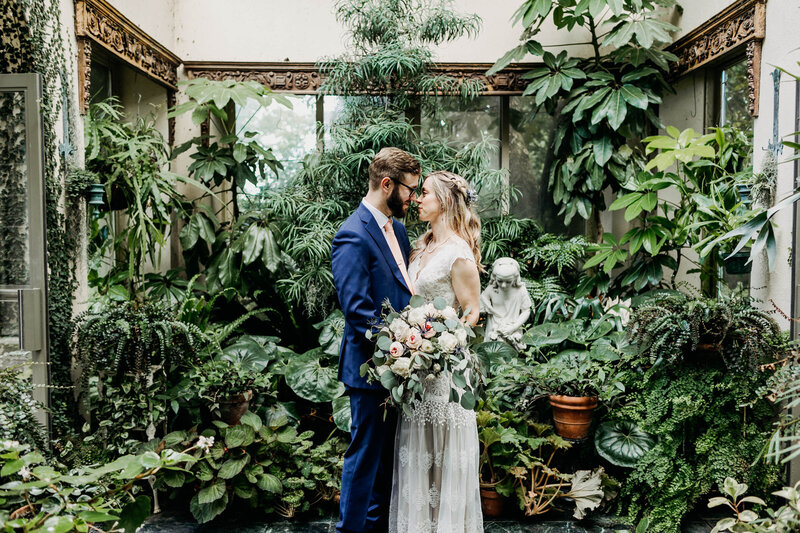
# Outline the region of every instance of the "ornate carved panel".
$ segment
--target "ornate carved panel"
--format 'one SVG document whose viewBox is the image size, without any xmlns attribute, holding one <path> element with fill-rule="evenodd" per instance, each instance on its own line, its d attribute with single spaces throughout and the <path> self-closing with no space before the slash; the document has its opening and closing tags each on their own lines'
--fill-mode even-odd
<svg viewBox="0 0 800 533">
<path fill-rule="evenodd" d="M 323 78 L 312 63 L 286 63 L 188 62 L 184 64 L 184 71 L 189 78 L 204 78 L 214 80 L 230 79 L 240 81 L 256 81 L 275 91 L 297 94 L 315 94 L 323 82 Z M 527 83 L 519 76 L 535 65 L 529 64 L 521 64 L 513 65 L 494 75 L 486 78 L 485 73 L 492 65 L 488 63 L 439 63 L 434 70 L 461 79 L 479 79 L 485 82 L 485 94 L 506 95 L 521 94 Z"/>
<path fill-rule="evenodd" d="M 90 41 L 97 44 L 167 88 L 175 91 L 177 84 L 177 67 L 182 63 L 178 57 L 139 28 L 112 6 L 104 0 L 75 0 L 76 33 L 79 43 L 79 59 L 86 64 L 81 64 L 81 69 L 84 73 L 80 87 L 84 104 L 88 102 L 88 73 L 90 53 L 89 49 Z"/>
<path fill-rule="evenodd" d="M 760 81 L 761 57 L 761 48 L 765 33 L 765 20 L 766 0 L 738 0 L 718 14 L 671 45 L 668 49 L 678 56 L 678 61 L 673 66 L 673 75 L 682 76 L 691 72 L 733 52 L 740 51 L 745 53 L 748 60 L 748 75 L 750 82 L 750 113 L 756 117 L 758 113 L 758 100 Z"/>
</svg>

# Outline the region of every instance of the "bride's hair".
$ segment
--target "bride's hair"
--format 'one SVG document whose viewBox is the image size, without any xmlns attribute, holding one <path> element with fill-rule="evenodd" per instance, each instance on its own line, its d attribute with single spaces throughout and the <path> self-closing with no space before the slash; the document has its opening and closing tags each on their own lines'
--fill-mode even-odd
<svg viewBox="0 0 800 533">
<path fill-rule="evenodd" d="M 481 259 L 480 245 L 481 241 L 481 224 L 480 219 L 475 210 L 476 197 L 475 192 L 471 190 L 467 181 L 459 175 L 445 171 L 435 171 L 424 178 L 431 183 L 432 190 L 440 204 L 442 210 L 441 215 L 453 231 L 470 245 L 479 271 L 485 272 Z M 423 252 L 433 239 L 432 229 L 429 230 L 417 240 L 416 246 L 411 255 L 412 259 Z"/>
</svg>

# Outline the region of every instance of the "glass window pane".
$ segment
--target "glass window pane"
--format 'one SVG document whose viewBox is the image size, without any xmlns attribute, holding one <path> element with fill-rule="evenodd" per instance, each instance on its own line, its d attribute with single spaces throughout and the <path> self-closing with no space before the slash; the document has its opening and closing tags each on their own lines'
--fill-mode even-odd
<svg viewBox="0 0 800 533">
<path fill-rule="evenodd" d="M 0 189 L 1 193 L 0 198 L 0 286 L 25 287 L 30 283 L 30 227 L 28 210 L 28 172 L 26 146 L 26 136 L 25 93 L 20 91 L 0 91 Z"/>
<path fill-rule="evenodd" d="M 749 111 L 749 88 L 747 66 L 747 61 L 743 60 L 722 70 L 721 76 L 720 105 L 720 126 L 731 126 L 744 131 L 751 131 L 753 127 L 753 119 Z"/>
<path fill-rule="evenodd" d="M 491 168 L 500 169 L 500 134 L 501 96 L 483 96 L 467 102 L 455 97 L 440 97 L 439 102 L 439 108 L 435 114 L 427 114 L 422 116 L 421 123 L 422 136 L 442 140 L 446 140 L 453 146 L 458 148 L 462 147 L 468 143 L 481 141 L 485 137 L 491 138 L 496 149 L 492 161 Z"/>
<path fill-rule="evenodd" d="M 538 111 L 533 97 L 512 96 L 509 103 L 509 168 L 511 184 L 521 191 L 520 201 L 512 208 L 512 214 L 521 217 L 531 218 L 541 222 L 546 231 L 559 234 L 577 235 L 583 231 L 583 220 L 576 216 L 569 228 L 564 226 L 563 217 L 558 214 L 559 209 L 554 205 L 551 194 L 548 190 L 548 176 L 552 155 L 552 143 L 556 125 L 554 117 L 543 110 Z"/>
<path fill-rule="evenodd" d="M 266 108 L 260 107 L 257 102 L 250 100 L 245 107 L 237 108 L 236 121 L 237 132 L 242 135 L 246 132 L 257 132 L 256 139 L 266 148 L 271 148 L 276 157 L 284 167 L 279 179 L 267 169 L 267 174 L 260 176 L 258 186 L 247 182 L 244 192 L 248 195 L 257 195 L 262 188 L 280 188 L 297 175 L 302 166 L 303 158 L 316 149 L 316 97 L 311 94 L 292 98 L 293 109 L 289 109 L 279 104 L 274 104 Z"/>
</svg>

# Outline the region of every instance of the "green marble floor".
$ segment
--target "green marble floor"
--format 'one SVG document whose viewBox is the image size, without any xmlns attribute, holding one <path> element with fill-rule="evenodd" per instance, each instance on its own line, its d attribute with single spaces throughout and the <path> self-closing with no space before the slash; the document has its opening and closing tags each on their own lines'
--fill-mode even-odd
<svg viewBox="0 0 800 533">
<path fill-rule="evenodd" d="M 198 525 L 190 516 L 173 514 L 167 512 L 151 516 L 138 533 L 336 533 L 335 524 L 336 520 L 332 518 L 312 521 L 280 521 L 270 522 L 255 520 L 248 520 L 247 517 L 239 516 L 215 521 L 208 524 Z M 563 517 L 555 517 L 548 519 L 517 521 L 510 520 L 490 521 L 485 522 L 485 533 L 613 533 L 631 530 L 628 526 L 621 525 L 614 517 L 601 516 L 579 522 Z M 694 519 L 688 523 L 684 529 L 684 533 L 709 533 L 717 519 Z"/>
</svg>

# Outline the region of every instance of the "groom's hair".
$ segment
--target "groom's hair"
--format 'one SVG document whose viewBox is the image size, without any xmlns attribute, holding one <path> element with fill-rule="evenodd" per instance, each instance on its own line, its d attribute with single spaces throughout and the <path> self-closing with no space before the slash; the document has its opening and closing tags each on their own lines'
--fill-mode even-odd
<svg viewBox="0 0 800 533">
<path fill-rule="evenodd" d="M 408 173 L 418 175 L 421 173 L 421 166 L 418 160 L 411 154 L 401 149 L 393 147 L 387 147 L 380 150 L 374 157 L 369 167 L 369 186 L 370 190 L 378 189 L 383 178 L 388 177 L 395 179 L 402 179 L 404 173 Z"/>
</svg>

